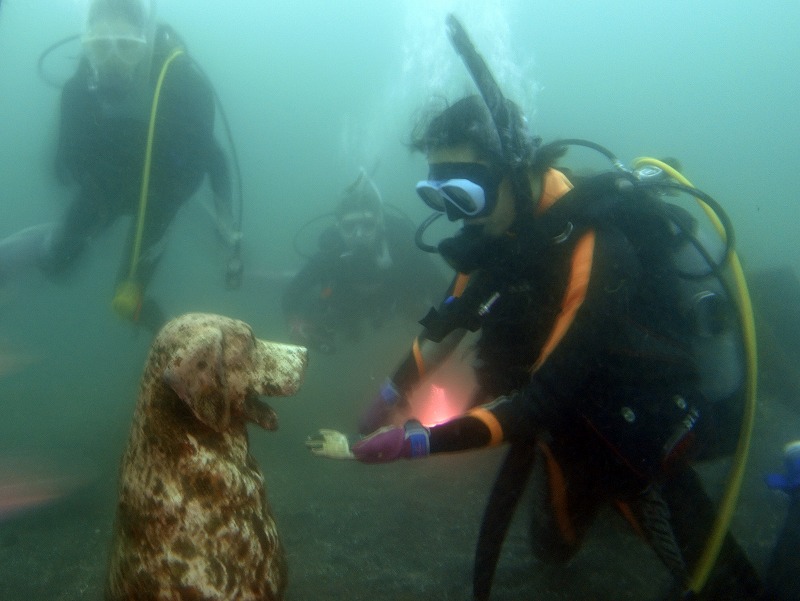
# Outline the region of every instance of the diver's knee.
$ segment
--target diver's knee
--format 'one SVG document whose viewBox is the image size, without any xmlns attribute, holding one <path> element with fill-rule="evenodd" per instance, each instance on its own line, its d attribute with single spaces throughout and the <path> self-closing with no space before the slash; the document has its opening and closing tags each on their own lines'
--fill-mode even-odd
<svg viewBox="0 0 800 601">
<path fill-rule="evenodd" d="M 45 223 L 26 228 L 12 234 L 0 240 L 0 269 L 7 277 L 29 271 L 33 268 L 40 267 L 42 259 L 45 255 L 57 228 L 56 224 L 50 223 Z"/>
</svg>

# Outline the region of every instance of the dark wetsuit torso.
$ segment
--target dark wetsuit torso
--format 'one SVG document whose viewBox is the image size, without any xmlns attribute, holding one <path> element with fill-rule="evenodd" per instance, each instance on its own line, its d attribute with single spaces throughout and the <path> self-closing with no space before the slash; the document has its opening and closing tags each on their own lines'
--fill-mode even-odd
<svg viewBox="0 0 800 601">
<path fill-rule="evenodd" d="M 638 249 L 611 219 L 597 220 L 594 256 L 586 297 L 562 340 L 534 375 L 531 370 L 551 332 L 562 307 L 578 232 L 562 243 L 549 245 L 540 256 L 511 258 L 517 265 L 488 267 L 472 274 L 466 289 L 459 299 L 444 303 L 440 311 L 475 316 L 494 292 L 499 295 L 484 314 L 468 325 L 461 316 L 461 326 L 480 330 L 475 371 L 483 400 L 520 392 L 514 404 L 516 417 L 503 424 L 508 439 L 531 437 L 544 429 L 557 433 L 585 427 L 588 421 L 600 430 L 608 428 L 610 432 L 595 432 L 614 438 L 614 444 L 631 437 L 624 421 L 617 423 L 605 419 L 610 415 L 618 416 L 623 405 L 654 405 L 678 393 L 696 399 L 697 375 L 687 342 L 689 323 L 675 312 L 675 276 L 663 253 L 650 256 Z M 666 235 L 660 222 L 639 223 L 643 238 L 655 242 L 655 236 Z M 637 430 L 633 445 L 644 444 L 652 432 Z"/>
<path fill-rule="evenodd" d="M 57 171 L 61 180 L 77 182 L 79 190 L 51 247 L 44 266 L 49 272 L 59 271 L 72 262 L 81 251 L 87 239 L 111 224 L 120 215 L 136 215 L 139 205 L 149 119 L 155 84 L 172 45 L 166 42 L 170 37 L 169 28 L 162 28 L 158 33 L 149 86 L 124 109 L 118 104 L 104 100 L 103 93 L 91 85 L 92 74 L 87 62 L 82 61 L 76 73 L 65 85 L 62 93 L 60 131 L 56 163 Z M 215 106 L 212 89 L 185 54 L 173 60 L 167 70 L 160 93 L 155 125 L 147 206 L 139 278 L 143 286 L 150 277 L 159 253 L 147 251 L 159 243 L 178 209 L 200 186 L 206 174 L 210 176 L 212 189 L 221 198 L 230 200 L 230 182 L 224 154 L 213 136 Z M 121 266 L 122 275 L 129 265 L 129 257 Z"/>
<path fill-rule="evenodd" d="M 300 316 L 314 325 L 333 330 L 356 332 L 361 320 L 366 319 L 377 325 L 396 312 L 410 319 L 417 319 L 446 286 L 445 278 L 433 261 L 413 245 L 413 232 L 403 220 L 392 215 L 384 215 L 384 234 L 387 256 L 382 264 L 373 253 L 361 254 L 350 252 L 335 228 L 327 229 L 320 238 L 320 249 L 306 264 L 289 284 L 283 296 L 282 303 L 284 314 L 289 316 Z"/>
<path fill-rule="evenodd" d="M 547 248 L 541 258 L 531 257 L 528 275 L 516 281 L 502 278 L 507 287 L 485 285 L 498 275 L 495 266 L 486 268 L 492 275 L 475 272 L 459 301 L 471 299 L 470 287 L 496 288 L 501 294 L 482 319 L 463 326 L 480 329 L 478 378 L 491 397 L 502 393 L 511 397 L 430 429 L 430 453 L 457 451 L 510 441 L 508 466 L 537 448 L 545 463 L 546 485 L 535 499 L 535 514 L 531 524 L 532 544 L 537 556 L 546 561 L 563 561 L 575 554 L 600 507 L 609 502 L 629 509 L 651 544 L 682 586 L 687 568 L 696 562 L 715 515 L 712 504 L 687 460 L 692 457 L 714 456 L 722 430 L 735 431 L 737 424 L 705 402 L 699 391 L 699 377 L 690 346 L 690 322 L 678 311 L 676 274 L 666 250 L 671 230 L 658 216 L 632 212 L 632 222 L 625 223 L 625 214 L 600 214 L 591 224 L 595 239 L 590 274 L 584 298 L 560 341 L 536 370 L 531 369 L 554 326 L 567 286 L 558 271 L 568 272 L 576 243 L 584 231 L 576 230 L 567 242 Z M 758 577 L 733 539 L 727 536 L 721 553 L 722 563 L 710 589 L 758 591 Z M 495 490 L 524 486 L 526 475 L 502 471 Z M 483 537 L 477 554 L 491 563 L 488 539 Z M 492 520 L 489 507 L 483 524 L 491 535 Z M 687 406 L 701 409 L 690 421 Z M 520 290 L 519 298 L 507 291 Z"/>
</svg>

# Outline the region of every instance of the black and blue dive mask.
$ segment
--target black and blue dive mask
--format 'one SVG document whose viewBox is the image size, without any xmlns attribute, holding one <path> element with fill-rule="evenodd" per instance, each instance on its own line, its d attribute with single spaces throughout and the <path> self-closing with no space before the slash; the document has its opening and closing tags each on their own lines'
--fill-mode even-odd
<svg viewBox="0 0 800 601">
<path fill-rule="evenodd" d="M 416 191 L 425 203 L 436 211 L 446 213 L 449 220 L 454 221 L 461 219 L 482 217 L 491 213 L 496 206 L 499 187 L 502 180 L 502 172 L 481 163 L 468 162 L 460 163 L 434 163 L 430 165 L 428 180 L 417 182 Z"/>
</svg>

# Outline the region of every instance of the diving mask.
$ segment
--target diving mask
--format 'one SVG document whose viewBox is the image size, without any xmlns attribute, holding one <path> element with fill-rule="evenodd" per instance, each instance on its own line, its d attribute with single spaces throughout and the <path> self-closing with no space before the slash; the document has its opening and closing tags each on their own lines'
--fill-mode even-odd
<svg viewBox="0 0 800 601">
<path fill-rule="evenodd" d="M 500 172 L 482 163 L 434 163 L 430 165 L 429 179 L 417 182 L 416 191 L 425 203 L 434 210 L 445 213 L 452 222 L 459 219 L 480 217 L 490 214 L 494 209 L 502 176 Z"/>
<path fill-rule="evenodd" d="M 377 238 L 380 227 L 380 220 L 378 216 L 371 212 L 357 212 L 347 214 L 340 218 L 337 224 L 338 229 L 342 237 L 350 247 L 368 246 L 374 243 Z"/>
<path fill-rule="evenodd" d="M 90 63 L 97 68 L 107 64 L 112 61 L 123 64 L 128 67 L 132 67 L 138 64 L 146 55 L 148 42 L 144 37 L 132 35 L 87 35 L 82 38 L 83 48 Z"/>
</svg>

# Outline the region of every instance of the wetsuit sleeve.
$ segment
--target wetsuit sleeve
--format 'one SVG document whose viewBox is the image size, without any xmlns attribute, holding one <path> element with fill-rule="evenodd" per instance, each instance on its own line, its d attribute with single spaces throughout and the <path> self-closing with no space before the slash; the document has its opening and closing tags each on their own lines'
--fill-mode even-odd
<svg viewBox="0 0 800 601">
<path fill-rule="evenodd" d="M 401 362 L 391 377 L 393 384 L 406 397 L 410 394 L 424 375 L 436 369 L 452 352 L 458 345 L 466 333 L 466 329 L 459 325 L 457 317 L 452 326 L 447 327 L 443 336 L 430 337 L 427 326 L 414 341 L 411 349 Z M 459 284 L 460 276 L 456 275 L 448 287 L 440 308 L 444 308 L 447 302 Z M 439 341 L 434 343 L 434 338 Z"/>
<path fill-rule="evenodd" d="M 415 358 L 412 352 L 409 352 L 392 375 L 391 380 L 400 392 L 405 396 L 409 395 L 421 378 L 419 372 Z"/>
<path fill-rule="evenodd" d="M 497 445 L 508 440 L 512 440 L 522 433 L 535 433 L 535 425 L 526 422 L 526 416 L 517 397 L 501 397 L 492 402 L 475 408 L 465 415 L 436 426 L 430 427 L 430 453 L 457 452 Z"/>
<path fill-rule="evenodd" d="M 616 376 L 608 372 L 607 348 L 616 344 L 609 336 L 620 314 L 624 315 L 630 303 L 632 281 L 637 279 L 638 263 L 632 250 L 623 238 L 615 233 L 599 235 L 586 298 L 561 341 L 531 378 L 527 386 L 512 397 L 502 397 L 463 416 L 432 428 L 430 434 L 430 453 L 459 451 L 495 445 L 506 441 L 527 440 L 533 443 L 541 429 L 549 429 L 574 420 L 583 398 L 592 393 L 591 386 L 603 387 Z"/>
</svg>

